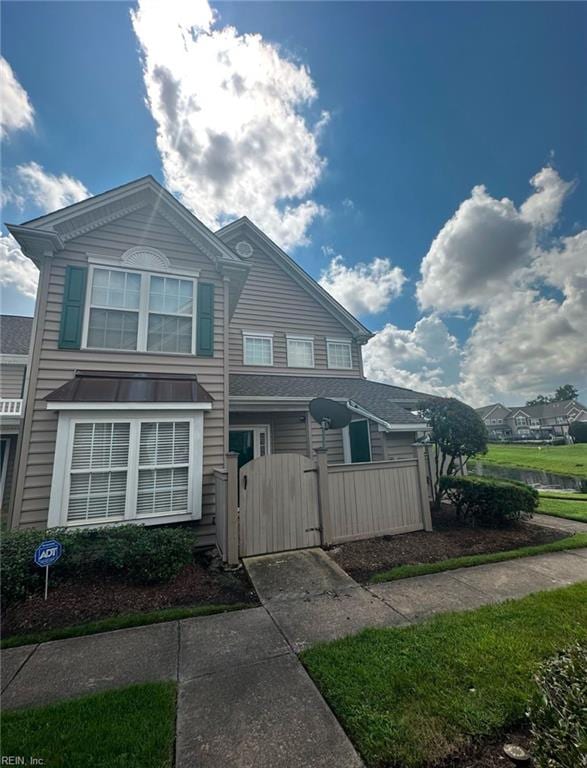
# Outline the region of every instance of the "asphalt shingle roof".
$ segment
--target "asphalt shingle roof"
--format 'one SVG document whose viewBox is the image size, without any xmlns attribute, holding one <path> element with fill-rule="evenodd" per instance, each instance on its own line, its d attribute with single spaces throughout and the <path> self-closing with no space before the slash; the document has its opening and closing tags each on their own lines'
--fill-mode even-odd
<svg viewBox="0 0 587 768">
<path fill-rule="evenodd" d="M 13 315 L 0 315 L 0 354 L 17 355 L 28 355 L 32 329 L 33 318 L 29 317 Z"/>
<path fill-rule="evenodd" d="M 376 416 L 390 423 L 403 424 L 421 423 L 422 419 L 410 412 L 410 408 L 432 396 L 411 390 L 353 377 L 299 376 L 244 374 L 230 374 L 230 397 L 284 397 L 312 399 L 316 397 L 341 398 L 352 400 Z"/>
</svg>

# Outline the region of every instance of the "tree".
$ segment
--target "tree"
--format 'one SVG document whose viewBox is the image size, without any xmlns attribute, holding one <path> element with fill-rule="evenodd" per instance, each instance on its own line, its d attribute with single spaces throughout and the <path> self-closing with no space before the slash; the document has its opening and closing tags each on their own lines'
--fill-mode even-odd
<svg viewBox="0 0 587 768">
<path fill-rule="evenodd" d="M 574 421 L 570 424 L 569 429 L 569 434 L 573 439 L 575 443 L 587 443 L 587 422 Z"/>
<path fill-rule="evenodd" d="M 551 402 L 551 397 L 540 394 L 536 398 L 532 400 L 528 400 L 526 403 L 527 406 L 531 406 L 535 405 L 544 404 Z"/>
<path fill-rule="evenodd" d="M 556 390 L 554 395 L 551 400 L 554 402 L 570 400 L 573 400 L 577 398 L 579 393 L 577 389 L 573 385 L 569 384 L 566 384 L 561 386 Z"/>
<path fill-rule="evenodd" d="M 430 439 L 434 446 L 435 469 L 432 474 L 432 499 L 434 508 L 439 509 L 443 493 L 438 485 L 441 475 L 455 475 L 473 455 L 486 453 L 488 435 L 486 427 L 481 418 L 473 408 L 453 398 L 439 399 L 423 402 L 419 407 L 421 414 L 431 428 Z"/>
</svg>

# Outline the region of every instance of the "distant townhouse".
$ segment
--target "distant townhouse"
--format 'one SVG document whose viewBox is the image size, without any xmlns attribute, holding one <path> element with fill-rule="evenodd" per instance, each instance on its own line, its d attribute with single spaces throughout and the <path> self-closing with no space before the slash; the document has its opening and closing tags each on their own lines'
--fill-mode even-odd
<svg viewBox="0 0 587 768">
<path fill-rule="evenodd" d="M 587 421 L 587 407 L 574 399 L 527 406 L 518 406 L 507 407 L 499 403 L 489 405 L 476 409 L 487 427 L 490 439 L 495 440 L 522 439 L 543 439 L 553 437 L 565 437 L 568 433 L 570 424 L 575 421 Z"/>
</svg>

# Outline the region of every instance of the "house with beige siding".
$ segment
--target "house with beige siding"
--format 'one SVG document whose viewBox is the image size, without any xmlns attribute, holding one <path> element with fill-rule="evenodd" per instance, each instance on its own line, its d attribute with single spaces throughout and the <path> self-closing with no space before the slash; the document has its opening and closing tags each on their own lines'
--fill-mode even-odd
<svg viewBox="0 0 587 768">
<path fill-rule="evenodd" d="M 338 303 L 246 217 L 213 233 L 150 176 L 9 229 L 40 273 L 18 455 L 18 468 L 12 490 L 11 526 L 91 526 L 127 522 L 151 525 L 196 520 L 203 544 L 214 542 L 217 504 L 215 474 L 226 465 L 227 452 L 237 452 L 239 467 L 261 456 L 286 453 L 312 458 L 322 442 L 320 428 L 309 416 L 309 402 L 318 396 L 343 402 L 351 420 L 346 428 L 327 432 L 328 462 L 332 465 L 392 461 L 414 456 L 414 442 L 425 428 L 415 410 L 422 393 L 365 380 L 360 349 L 372 333 Z"/>
</svg>

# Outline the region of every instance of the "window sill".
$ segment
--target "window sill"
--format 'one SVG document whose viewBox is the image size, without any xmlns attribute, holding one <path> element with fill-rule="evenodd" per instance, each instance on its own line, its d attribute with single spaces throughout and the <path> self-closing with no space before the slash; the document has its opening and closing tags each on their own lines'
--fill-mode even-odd
<svg viewBox="0 0 587 768">
<path fill-rule="evenodd" d="M 142 355 L 168 357 L 195 358 L 202 359 L 213 359 L 213 356 L 198 355 L 194 353 L 146 351 L 113 349 L 107 348 L 92 348 L 84 347 L 79 349 L 67 350 L 68 351 L 78 352 L 92 354 L 106 353 L 109 354 L 138 355 Z"/>
<path fill-rule="evenodd" d="M 70 522 L 65 522 L 61 523 L 62 527 L 70 529 L 78 529 L 100 527 L 106 526 L 111 527 L 131 524 L 132 525 L 157 525 L 180 522 L 196 521 L 202 518 L 195 517 L 186 513 L 176 514 L 164 514 L 151 516 L 137 517 L 120 520 L 114 520 L 106 518 L 98 519 L 90 521 Z"/>
</svg>

